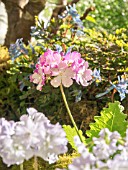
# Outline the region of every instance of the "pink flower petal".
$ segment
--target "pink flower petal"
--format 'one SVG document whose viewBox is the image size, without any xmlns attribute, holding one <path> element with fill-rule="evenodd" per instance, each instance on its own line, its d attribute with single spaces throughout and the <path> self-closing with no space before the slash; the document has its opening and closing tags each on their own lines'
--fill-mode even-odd
<svg viewBox="0 0 128 170">
<path fill-rule="evenodd" d="M 51 74 L 51 70 L 49 66 L 47 66 L 43 68 L 44 70 L 44 74 Z"/>
<path fill-rule="evenodd" d="M 84 64 L 86 70 L 89 66 L 88 63 L 89 62 L 86 62 Z"/>
<path fill-rule="evenodd" d="M 52 76 L 56 76 L 59 75 L 60 72 L 58 68 L 53 68 L 52 70 L 51 68 L 52 74 Z"/>
<path fill-rule="evenodd" d="M 70 63 L 72 63 L 78 60 L 79 58 L 80 60 L 81 54 L 75 51 L 75 52 L 70 53 L 72 52 L 70 52 L 65 55 L 64 59 L 68 61 Z"/>
<path fill-rule="evenodd" d="M 39 83 L 37 87 L 35 88 L 40 91 L 42 90 L 42 87 L 43 85 Z"/>
<path fill-rule="evenodd" d="M 89 69 L 85 70 L 85 71 L 83 75 L 84 78 L 88 81 L 90 81 L 92 78 L 92 71 Z"/>
<path fill-rule="evenodd" d="M 54 87 L 59 87 L 61 83 L 61 76 L 58 76 L 56 77 L 51 80 L 51 85 Z"/>
<path fill-rule="evenodd" d="M 69 87 L 73 84 L 73 80 L 70 78 L 63 76 L 62 79 L 62 83 L 65 87 Z"/>
<path fill-rule="evenodd" d="M 74 77 L 74 73 L 72 69 L 73 68 L 66 68 L 65 72 L 64 70 L 63 76 L 69 77 L 73 78 Z"/>
<path fill-rule="evenodd" d="M 34 73 L 35 74 L 31 75 L 31 78 L 33 83 L 37 84 L 42 80 L 40 74 Z"/>
<path fill-rule="evenodd" d="M 84 80 L 81 76 L 80 81 L 81 85 L 84 86 L 88 86 L 89 84 L 85 78 Z"/>
</svg>

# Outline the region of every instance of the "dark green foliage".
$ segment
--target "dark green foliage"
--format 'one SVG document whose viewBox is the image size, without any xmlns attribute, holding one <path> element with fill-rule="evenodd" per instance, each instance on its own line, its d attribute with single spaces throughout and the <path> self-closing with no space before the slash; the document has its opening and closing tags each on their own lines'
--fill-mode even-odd
<svg viewBox="0 0 128 170">
<path fill-rule="evenodd" d="M 32 74 L 39 56 L 48 48 L 55 50 L 56 49 L 55 45 L 60 44 L 65 52 L 69 47 L 73 46 L 72 51 L 79 51 L 84 59 L 89 62 L 89 66 L 92 70 L 95 68 L 100 68 L 101 71 L 102 81 L 98 86 L 94 83 L 87 87 L 82 87 L 74 83 L 71 87 L 67 89 L 65 88 L 66 97 L 67 97 L 69 104 L 73 111 L 73 115 L 76 122 L 79 128 L 83 128 L 84 119 L 86 123 L 85 127 L 88 128 L 89 122 L 93 120 L 93 116 L 99 113 L 99 112 L 106 103 L 111 100 L 111 92 L 104 96 L 100 99 L 96 99 L 95 96 L 100 93 L 104 92 L 106 87 L 107 89 L 110 85 L 109 80 L 110 80 L 114 83 L 117 79 L 117 75 L 121 75 L 125 72 L 128 73 L 128 31 L 124 28 L 116 30 L 114 34 L 110 34 L 105 31 L 98 31 L 94 29 L 84 29 L 85 36 L 79 37 L 75 36 L 73 32 L 70 31 L 73 25 L 70 21 L 72 19 L 68 18 L 64 22 L 60 19 L 56 20 L 52 19 L 47 28 L 48 29 L 43 30 L 43 34 L 41 34 L 41 40 L 30 44 L 26 46 L 22 43 L 20 54 L 19 56 L 13 56 L 14 60 L 16 58 L 13 64 L 10 60 L 9 70 L 7 69 L 1 73 L 0 82 L 0 115 L 11 119 L 17 120 L 21 115 L 26 113 L 26 107 L 33 107 L 47 115 L 54 123 L 58 121 L 64 125 L 66 121 L 68 125 L 70 122 L 65 109 L 60 92 L 59 88 L 54 88 L 48 83 L 44 86 L 42 91 L 40 92 L 36 90 L 36 85 L 30 83 L 29 76 Z M 82 96 L 80 100 L 77 104 L 77 108 L 75 109 L 74 105 L 77 95 L 76 91 L 81 91 Z M 44 23 L 38 22 L 38 18 L 36 18 L 36 28 L 37 30 L 42 28 Z M 78 108 L 84 108 L 86 102 L 86 111 L 81 110 L 76 111 Z M 96 108 L 94 112 L 90 113 L 90 110 L 92 110 L 92 104 Z M 125 112 L 127 112 L 127 96 L 126 99 L 122 102 L 126 103 L 126 108 Z M 25 48 L 28 54 L 22 52 L 22 48 Z M 118 94 L 115 94 L 115 99 L 118 100 L 119 98 Z"/>
<path fill-rule="evenodd" d="M 59 89 L 54 88 L 48 84 L 44 86 L 42 91 L 40 92 L 36 90 L 36 86 L 32 83 L 30 83 L 29 77 L 33 71 L 34 65 L 37 61 L 38 57 L 44 52 L 42 45 L 47 48 L 55 49 L 55 44 L 60 44 L 65 50 L 72 45 L 74 45 L 72 51 L 76 50 L 80 52 L 83 58 L 88 61 L 91 69 L 97 68 L 101 69 L 102 82 L 97 86 L 93 83 L 89 86 L 84 88 L 76 84 L 65 90 L 68 101 L 70 106 L 74 108 L 75 97 L 74 90 L 82 90 L 82 95 L 81 99 L 83 102 L 79 101 L 78 104 L 81 104 L 80 108 L 85 107 L 83 104 L 88 103 L 86 112 L 82 112 L 82 114 L 80 117 L 78 109 L 78 113 L 75 113 L 75 108 L 73 112 L 74 118 L 76 117 L 76 122 L 79 122 L 78 126 L 82 128 L 82 123 L 85 119 L 86 125 L 93 120 L 93 116 L 90 120 L 90 114 L 88 111 L 92 108 L 92 104 L 95 99 L 96 112 L 92 115 L 98 114 L 101 109 L 105 105 L 107 101 L 111 101 L 111 91 L 107 96 L 103 96 L 102 99 L 96 99 L 95 96 L 99 93 L 104 92 L 106 88 L 110 86 L 108 80 L 111 80 L 113 82 L 117 80 L 117 75 L 121 75 L 125 72 L 128 73 L 128 57 L 127 30 L 122 28 L 123 29 L 118 30 L 113 34 L 109 34 L 106 32 L 101 32 L 94 30 L 89 29 L 85 29 L 85 37 L 79 40 L 79 38 L 71 39 L 62 36 L 62 34 L 66 29 L 64 26 L 56 35 L 54 34 L 48 35 L 52 37 L 44 40 L 38 44 L 34 46 L 35 54 L 32 54 L 32 50 L 29 45 L 27 48 L 29 52 L 28 56 L 23 55 L 16 59 L 14 63 L 10 64 L 10 69 L 6 70 L 1 73 L 0 82 L 0 115 L 11 119 L 17 120 L 21 115 L 26 113 L 26 107 L 34 107 L 45 114 L 54 122 L 58 121 L 63 124 L 70 122 L 68 116 L 66 116 L 66 112 Z M 119 99 L 118 94 L 114 95 L 117 100 Z M 127 105 L 126 98 L 123 102 Z M 53 26 L 56 21 L 52 21 Z M 88 102 L 90 100 L 90 105 Z M 124 111 L 127 112 L 127 109 Z M 48 29 L 50 29 L 50 25 Z M 88 126 L 85 127 L 88 128 Z"/>
</svg>

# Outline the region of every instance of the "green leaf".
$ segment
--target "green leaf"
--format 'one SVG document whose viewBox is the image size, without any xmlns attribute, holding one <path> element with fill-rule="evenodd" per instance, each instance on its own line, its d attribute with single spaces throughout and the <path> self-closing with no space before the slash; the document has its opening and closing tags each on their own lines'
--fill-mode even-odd
<svg viewBox="0 0 128 170">
<path fill-rule="evenodd" d="M 124 110 L 123 106 L 120 105 L 120 102 L 117 101 L 113 103 L 109 103 L 109 107 L 108 108 L 104 108 L 101 112 L 101 116 L 96 116 L 94 117 L 95 123 L 91 123 L 90 126 L 90 130 L 87 130 L 86 132 L 87 136 L 91 138 L 92 140 L 92 137 L 98 137 L 98 135 L 101 129 L 106 128 L 108 128 L 111 132 L 116 131 L 118 131 L 122 136 L 123 138 L 125 135 L 125 133 L 128 123 L 125 119 L 126 119 L 127 115 L 122 112 Z"/>
<path fill-rule="evenodd" d="M 66 134 L 66 136 L 68 140 L 68 141 L 74 150 L 75 148 L 76 152 L 77 150 L 76 146 L 74 142 L 74 137 L 77 136 L 78 136 L 76 131 L 74 127 L 73 128 L 69 125 L 63 125 L 63 128 Z M 80 129 L 79 132 L 79 133 L 82 139 L 82 141 L 85 141 L 85 136 L 84 138 L 83 133 Z"/>
</svg>

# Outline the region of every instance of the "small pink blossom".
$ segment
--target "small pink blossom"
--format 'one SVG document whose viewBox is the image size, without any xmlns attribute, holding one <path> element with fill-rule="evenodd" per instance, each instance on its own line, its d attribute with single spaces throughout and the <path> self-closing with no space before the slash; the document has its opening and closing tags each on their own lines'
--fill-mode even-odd
<svg viewBox="0 0 128 170">
<path fill-rule="evenodd" d="M 42 90 L 42 86 L 44 86 L 46 81 L 50 79 L 51 79 L 51 85 L 54 87 L 59 87 L 61 84 L 66 87 L 70 87 L 73 83 L 73 80 L 76 80 L 77 83 L 83 85 L 81 86 L 85 86 L 89 85 L 89 82 L 92 78 L 92 72 L 89 68 L 88 70 L 88 62 L 84 62 L 86 61 L 82 58 L 81 59 L 81 54 L 75 51 L 73 52 L 69 52 L 66 54 L 62 53 L 64 52 L 59 53 L 58 51 L 53 51 L 49 49 L 42 55 L 41 55 L 38 61 L 38 64 L 36 64 L 36 68 L 33 75 L 30 76 L 30 81 L 36 84 L 38 84 L 37 89 L 38 90 Z"/>
<path fill-rule="evenodd" d="M 64 57 L 65 60 L 70 64 L 71 64 L 77 61 L 81 58 L 81 54 L 75 51 L 76 52 L 72 52 L 71 54 L 71 52 L 66 54 Z"/>
<path fill-rule="evenodd" d="M 45 83 L 45 76 L 43 72 L 41 67 L 40 66 L 38 70 L 35 70 L 34 75 L 33 73 L 30 77 L 30 81 L 36 84 L 38 84 L 37 89 L 38 90 L 40 90 L 41 92 L 42 88 L 42 87 Z"/>
<path fill-rule="evenodd" d="M 64 71 L 67 67 L 68 69 L 68 66 L 65 62 L 61 61 L 56 68 L 52 68 L 52 76 L 56 76 L 60 74 L 62 71 L 63 73 L 63 69 Z"/>
<path fill-rule="evenodd" d="M 66 87 L 70 87 L 73 83 L 72 77 L 73 78 L 74 77 L 74 73 L 72 69 L 71 68 L 67 68 L 63 70 L 60 70 L 58 76 L 57 76 L 51 80 L 51 85 L 54 87 L 59 87 L 61 84 L 65 86 Z"/>
<path fill-rule="evenodd" d="M 79 85 L 80 82 L 82 86 L 88 86 L 89 84 L 88 80 L 89 82 L 92 78 L 92 70 L 86 68 L 88 68 L 88 62 L 85 62 L 83 66 L 79 67 L 78 71 L 76 75 L 76 81 Z"/>
<path fill-rule="evenodd" d="M 40 62 L 41 63 L 45 66 L 50 66 L 52 68 L 56 67 L 56 65 L 57 67 L 61 60 L 61 55 L 59 53 L 48 49 L 40 58 L 39 60 Z"/>
</svg>

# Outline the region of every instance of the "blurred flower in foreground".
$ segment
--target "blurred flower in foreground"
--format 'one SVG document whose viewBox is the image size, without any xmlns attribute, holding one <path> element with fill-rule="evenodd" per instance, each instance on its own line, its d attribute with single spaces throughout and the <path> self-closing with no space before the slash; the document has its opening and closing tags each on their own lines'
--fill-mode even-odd
<svg viewBox="0 0 128 170">
<path fill-rule="evenodd" d="M 22 115 L 19 122 L 8 121 L 3 118 L 0 119 L 0 144 L 1 142 L 0 151 L 0 155 L 2 158 L 3 162 L 9 166 L 14 164 L 18 165 L 31 158 L 34 156 L 38 156 L 42 158 L 50 163 L 55 163 L 58 159 L 58 155 L 67 152 L 67 142 L 66 135 L 60 124 L 58 123 L 54 125 L 50 123 L 50 122 L 44 114 L 39 112 L 33 108 L 29 108 L 28 110 L 27 108 L 28 115 Z"/>
<path fill-rule="evenodd" d="M 91 167 L 92 169 L 95 163 L 96 159 L 93 155 L 94 154 L 90 153 L 83 143 L 81 143 L 81 142 L 78 137 L 79 136 L 75 136 L 74 139 L 74 141 L 77 147 L 79 154 L 80 152 L 80 157 L 73 159 L 73 163 L 68 166 L 68 169 L 71 170 L 91 170 Z"/>
<path fill-rule="evenodd" d="M 126 137 L 122 138 L 120 134 L 116 131 L 112 132 L 108 131 L 110 130 L 106 128 L 100 131 L 99 136 L 98 138 L 94 137 L 91 143 L 91 151 L 87 146 L 86 148 L 85 144 L 81 143 L 80 139 L 76 136 L 74 137 L 74 141 L 77 147 L 78 153 L 81 155 L 78 157 L 73 159 L 73 160 L 72 164 L 68 165 L 68 170 L 121 170 L 128 169 L 128 128 L 126 131 Z"/>
</svg>

